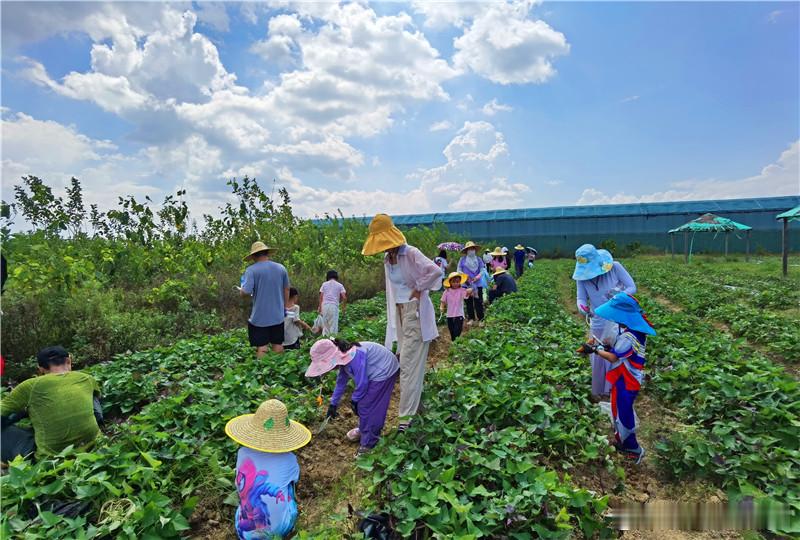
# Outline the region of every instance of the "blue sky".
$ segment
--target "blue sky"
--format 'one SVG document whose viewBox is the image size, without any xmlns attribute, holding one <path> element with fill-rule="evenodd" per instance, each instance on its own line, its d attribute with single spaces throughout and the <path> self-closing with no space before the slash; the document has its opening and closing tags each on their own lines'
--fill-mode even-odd
<svg viewBox="0 0 800 540">
<path fill-rule="evenodd" d="M 345 214 L 397 213 L 799 194 L 798 161 L 800 130 L 800 11 L 797 3 L 740 2 L 537 3 L 499 1 L 460 3 L 91 3 L 3 3 L 2 12 L 3 195 L 23 174 L 34 174 L 62 187 L 74 175 L 84 182 L 88 201 L 110 208 L 120 195 L 161 197 L 183 187 L 194 213 L 212 212 L 227 200 L 226 178 L 246 174 L 287 187 L 300 214 L 309 216 L 342 209 Z"/>
</svg>

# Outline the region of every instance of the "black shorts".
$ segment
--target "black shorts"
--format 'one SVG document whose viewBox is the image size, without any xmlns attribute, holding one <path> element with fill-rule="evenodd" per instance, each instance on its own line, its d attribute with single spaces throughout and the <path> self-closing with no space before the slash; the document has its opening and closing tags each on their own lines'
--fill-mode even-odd
<svg viewBox="0 0 800 540">
<path fill-rule="evenodd" d="M 301 341 L 299 337 L 297 341 L 296 341 L 292 344 L 288 345 L 284 345 L 284 349 L 289 350 L 299 350 L 301 347 Z"/>
<path fill-rule="evenodd" d="M 284 338 L 284 323 L 282 322 L 278 324 L 265 327 L 256 326 L 248 322 L 248 332 L 249 342 L 251 346 L 258 347 L 269 345 L 282 345 Z"/>
</svg>

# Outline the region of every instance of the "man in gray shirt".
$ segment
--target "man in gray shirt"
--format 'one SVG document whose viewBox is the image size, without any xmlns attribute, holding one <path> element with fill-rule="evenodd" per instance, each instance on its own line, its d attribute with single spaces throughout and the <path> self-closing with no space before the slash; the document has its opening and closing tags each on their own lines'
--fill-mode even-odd
<svg viewBox="0 0 800 540">
<path fill-rule="evenodd" d="M 244 260 L 252 260 L 253 264 L 246 269 L 240 291 L 243 296 L 252 296 L 252 309 L 248 324 L 248 333 L 250 345 L 257 348 L 257 358 L 262 357 L 270 346 L 274 352 L 283 352 L 285 307 L 288 297 L 290 284 L 287 271 L 283 265 L 270 260 L 271 249 L 260 241 L 252 244 L 250 253 Z"/>
</svg>

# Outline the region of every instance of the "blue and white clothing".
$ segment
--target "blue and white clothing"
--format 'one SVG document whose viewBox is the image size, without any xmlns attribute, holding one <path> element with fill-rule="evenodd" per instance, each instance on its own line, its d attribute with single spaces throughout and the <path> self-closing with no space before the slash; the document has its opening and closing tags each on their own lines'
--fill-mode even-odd
<svg viewBox="0 0 800 540">
<path fill-rule="evenodd" d="M 620 332 L 613 346 L 613 352 L 619 359 L 611 365 L 605 378 L 611 385 L 611 405 L 616 435 L 623 448 L 635 451 L 640 448 L 635 434 L 636 430 L 636 418 L 633 407 L 634 402 L 644 380 L 644 368 L 646 360 L 646 335 L 641 332 L 628 329 Z"/>
</svg>

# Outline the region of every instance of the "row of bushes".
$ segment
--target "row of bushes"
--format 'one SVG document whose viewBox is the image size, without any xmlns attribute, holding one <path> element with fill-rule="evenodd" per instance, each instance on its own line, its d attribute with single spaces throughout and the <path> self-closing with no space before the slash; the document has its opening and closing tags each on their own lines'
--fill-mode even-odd
<svg viewBox="0 0 800 540">
<path fill-rule="evenodd" d="M 8 216 L 2 226 L 3 254 L 9 262 L 9 277 L 3 296 L 2 350 L 11 379 L 26 376 L 34 365 L 32 357 L 40 347 L 58 343 L 70 349 L 80 367 L 125 352 L 171 343 L 176 339 L 245 325 L 250 304 L 234 290 L 247 264 L 242 259 L 253 241 L 260 240 L 275 248 L 274 259 L 287 267 L 292 285 L 301 291 L 301 305 L 304 311 L 316 309 L 318 291 L 328 269 L 337 269 L 352 300 L 371 297 L 384 288 L 380 257 L 363 257 L 360 252 L 368 231 L 365 222 L 330 215 L 319 224 L 293 216 L 289 194 L 280 192 L 270 199 L 252 179 L 230 182 L 235 202 L 221 207 L 215 216 L 204 216 L 205 224 L 187 223 L 186 207 L 179 198 L 169 197 L 154 211 L 151 203 L 121 198 L 119 209 L 102 214 L 93 207 L 88 231 L 78 182 L 74 180 L 69 202 L 60 201 L 42 181 L 30 176 L 17 191 L 17 204 L 2 204 Z M 434 257 L 437 242 L 448 235 L 445 228 L 416 228 L 405 231 L 410 242 Z M 29 232 L 10 233 L 15 210 L 36 229 Z"/>
</svg>

